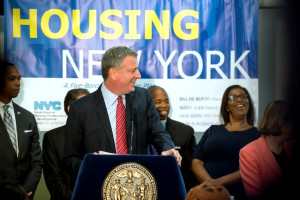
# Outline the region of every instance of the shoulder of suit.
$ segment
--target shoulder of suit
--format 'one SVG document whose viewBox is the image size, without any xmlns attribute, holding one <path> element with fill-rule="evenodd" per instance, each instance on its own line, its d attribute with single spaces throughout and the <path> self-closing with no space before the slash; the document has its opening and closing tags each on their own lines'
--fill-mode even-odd
<svg viewBox="0 0 300 200">
<path fill-rule="evenodd" d="M 194 130 L 192 129 L 194 128 L 189 125 L 183 123 L 179 121 L 174 120 L 170 118 L 168 118 L 167 121 L 167 123 L 169 123 L 175 126 L 180 126 L 187 129 L 191 129 Z"/>
<path fill-rule="evenodd" d="M 62 125 L 64 126 L 57 127 L 50 130 L 45 133 L 45 135 L 49 135 L 57 133 L 61 133 L 61 132 L 65 131 L 65 129 L 66 125 Z"/>
<path fill-rule="evenodd" d="M 56 143 L 58 141 L 63 141 L 64 139 L 64 130 L 65 132 L 64 126 L 60 126 L 62 127 L 58 127 L 48 131 L 44 134 L 43 141 L 43 146 L 47 145 L 45 144 L 48 143 Z M 57 145 L 59 144 L 55 144 L 55 146 Z"/>
<path fill-rule="evenodd" d="M 143 92 L 147 92 L 147 89 L 145 88 L 140 87 L 136 86 L 135 89 L 136 90 L 129 94 L 131 94 Z"/>
<path fill-rule="evenodd" d="M 133 102 L 136 98 L 140 99 L 138 98 L 143 97 L 143 98 L 147 96 L 149 96 L 146 98 L 152 99 L 152 98 L 150 94 L 147 89 L 140 87 L 136 86 L 134 91 L 126 95 L 128 98 L 133 100 Z"/>
<path fill-rule="evenodd" d="M 14 108 L 15 112 L 18 112 L 14 114 L 25 114 L 23 113 L 30 115 L 34 116 L 33 115 L 33 113 L 32 113 L 28 110 L 21 106 L 15 103 L 13 103 Z"/>
</svg>

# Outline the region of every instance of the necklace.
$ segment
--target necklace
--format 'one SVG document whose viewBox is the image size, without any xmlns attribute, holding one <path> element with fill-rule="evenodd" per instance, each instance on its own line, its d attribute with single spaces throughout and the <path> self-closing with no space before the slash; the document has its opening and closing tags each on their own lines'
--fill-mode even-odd
<svg viewBox="0 0 300 200">
<path fill-rule="evenodd" d="M 236 128 L 243 127 L 249 124 L 246 122 L 243 124 L 234 126 L 229 123 L 227 123 L 228 126 L 232 128 Z"/>
</svg>

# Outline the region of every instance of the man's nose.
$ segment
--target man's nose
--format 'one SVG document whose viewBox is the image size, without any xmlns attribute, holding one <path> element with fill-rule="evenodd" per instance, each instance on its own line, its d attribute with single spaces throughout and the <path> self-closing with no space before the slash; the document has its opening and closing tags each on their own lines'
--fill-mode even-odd
<svg viewBox="0 0 300 200">
<path fill-rule="evenodd" d="M 21 81 L 20 80 L 16 80 L 16 85 L 20 86 L 21 85 Z"/>
<path fill-rule="evenodd" d="M 140 74 L 139 70 L 136 70 L 135 76 L 138 80 L 139 79 L 141 78 L 141 74 Z"/>
</svg>

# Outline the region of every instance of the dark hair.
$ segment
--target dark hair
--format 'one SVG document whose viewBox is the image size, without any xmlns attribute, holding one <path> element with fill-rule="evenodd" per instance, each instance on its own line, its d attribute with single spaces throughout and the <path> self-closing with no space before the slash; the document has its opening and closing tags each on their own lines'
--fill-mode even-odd
<svg viewBox="0 0 300 200">
<path fill-rule="evenodd" d="M 288 111 L 287 106 L 285 102 L 281 100 L 275 100 L 268 104 L 265 109 L 264 112 L 263 116 L 259 124 L 258 129 L 263 135 L 269 135 L 278 136 L 282 134 L 281 130 L 283 126 L 286 121 L 290 121 L 288 115 Z"/>
<path fill-rule="evenodd" d="M 224 124 L 226 124 L 230 122 L 229 114 L 226 107 L 227 107 L 228 97 L 229 92 L 233 89 L 239 88 L 245 91 L 245 92 L 248 96 L 249 105 L 249 109 L 247 114 L 247 118 L 246 119 L 248 124 L 253 125 L 254 121 L 254 108 L 252 100 L 250 95 L 247 89 L 239 85 L 230 85 L 225 91 L 222 98 L 221 106 L 220 111 L 220 115 L 222 118 Z"/>
<path fill-rule="evenodd" d="M 102 76 L 105 81 L 107 79 L 109 74 L 109 70 L 112 68 L 118 68 L 122 63 L 125 58 L 125 57 L 130 56 L 137 58 L 137 53 L 133 50 L 125 46 L 116 46 L 118 47 L 114 47 L 107 50 L 103 56 L 101 63 L 102 71 Z"/>
<path fill-rule="evenodd" d="M 7 61 L 1 61 L 0 70 L 0 92 L 2 92 L 2 91 L 5 86 L 5 79 L 6 73 L 8 69 L 9 66 L 16 66 L 12 63 Z"/>
<path fill-rule="evenodd" d="M 77 100 L 79 95 L 86 95 L 90 93 L 87 89 L 82 88 L 78 88 L 76 89 L 72 89 L 68 91 L 65 97 L 64 102 L 64 110 L 67 116 L 68 114 L 68 108 L 67 110 L 68 106 L 69 106 L 76 100 Z"/>
</svg>

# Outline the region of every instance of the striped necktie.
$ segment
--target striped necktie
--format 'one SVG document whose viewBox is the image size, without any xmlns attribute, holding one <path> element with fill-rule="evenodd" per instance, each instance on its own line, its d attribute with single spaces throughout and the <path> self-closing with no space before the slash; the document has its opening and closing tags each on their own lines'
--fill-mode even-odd
<svg viewBox="0 0 300 200">
<path fill-rule="evenodd" d="M 7 131 L 9 135 L 14 148 L 17 153 L 16 135 L 14 125 L 11 114 L 10 113 L 8 109 L 9 107 L 9 105 L 5 105 L 3 106 L 4 110 L 4 123 L 6 127 Z"/>
<path fill-rule="evenodd" d="M 126 112 L 125 107 L 122 101 L 122 96 L 118 96 L 118 102 L 116 110 L 116 136 L 117 146 L 116 144 L 117 150 L 117 154 L 127 154 L 127 150 L 126 133 L 126 125 L 125 118 Z"/>
</svg>

